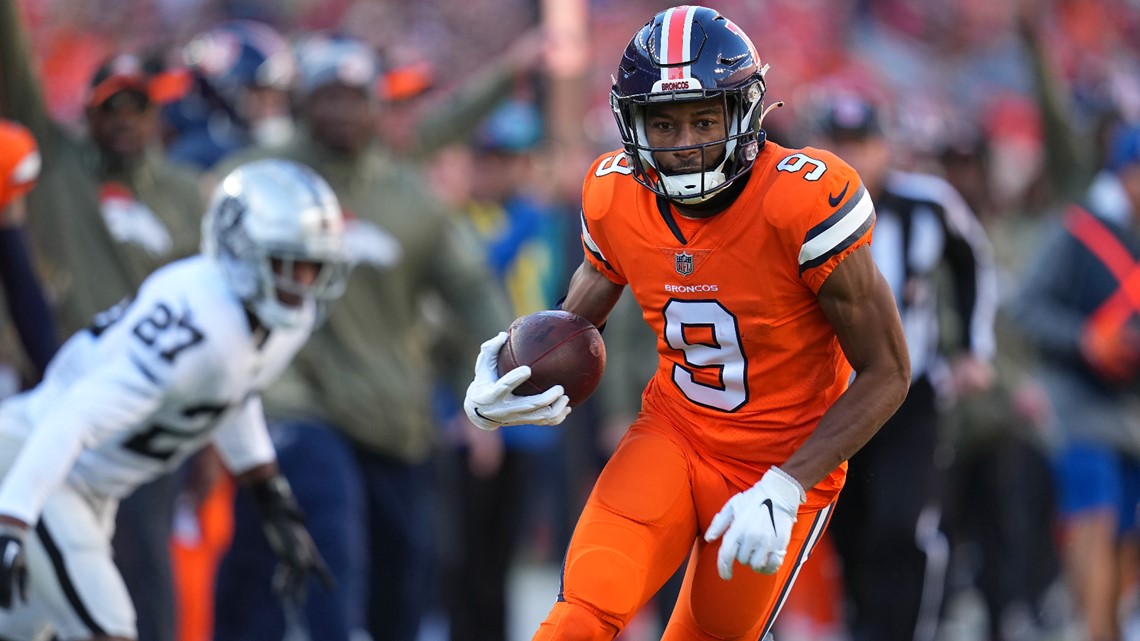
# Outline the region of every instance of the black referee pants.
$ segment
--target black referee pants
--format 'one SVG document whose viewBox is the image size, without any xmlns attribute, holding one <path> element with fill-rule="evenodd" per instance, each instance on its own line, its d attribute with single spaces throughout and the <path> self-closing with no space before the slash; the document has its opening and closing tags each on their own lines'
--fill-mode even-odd
<svg viewBox="0 0 1140 641">
<path fill-rule="evenodd" d="M 850 460 L 846 484 L 841 494 L 829 530 L 842 561 L 848 620 L 853 641 L 932 641 L 943 601 L 949 547 L 940 527 L 940 499 L 946 470 L 934 460 L 938 441 L 938 419 L 933 388 L 926 377 L 914 382 L 904 403 L 874 438 Z"/>
</svg>

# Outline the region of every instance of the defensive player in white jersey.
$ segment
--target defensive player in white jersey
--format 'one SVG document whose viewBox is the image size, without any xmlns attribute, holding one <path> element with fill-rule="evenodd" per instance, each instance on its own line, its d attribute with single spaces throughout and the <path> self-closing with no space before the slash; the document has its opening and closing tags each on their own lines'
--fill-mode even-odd
<svg viewBox="0 0 1140 641">
<path fill-rule="evenodd" d="M 274 583 L 289 596 L 300 597 L 311 574 L 329 582 L 327 568 L 313 545 L 286 480 L 277 471 L 273 446 L 267 433 L 259 392 L 277 377 L 310 335 L 321 309 L 343 290 L 346 268 L 342 246 L 343 222 L 340 206 L 327 183 L 307 167 L 290 161 L 264 160 L 241 166 L 221 180 L 204 219 L 201 254 L 160 268 L 143 283 L 135 298 L 101 314 L 90 329 L 74 334 L 50 363 L 42 384 L 0 405 L 0 640 L 30 641 L 50 626 L 60 639 L 130 640 L 136 637 L 134 608 L 111 556 L 110 541 L 117 502 L 137 487 L 174 468 L 189 455 L 212 441 L 230 470 L 252 493 L 263 517 L 266 535 L 282 563 Z"/>
</svg>

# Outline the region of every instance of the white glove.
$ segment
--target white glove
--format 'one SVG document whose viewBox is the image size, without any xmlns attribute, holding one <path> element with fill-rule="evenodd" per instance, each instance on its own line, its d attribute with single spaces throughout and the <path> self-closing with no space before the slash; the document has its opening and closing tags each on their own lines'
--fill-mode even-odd
<svg viewBox="0 0 1140 641">
<path fill-rule="evenodd" d="M 705 540 L 710 542 L 724 535 L 718 555 L 718 572 L 723 580 L 731 580 L 734 560 L 751 567 L 754 571 L 767 574 L 775 573 L 783 562 L 799 506 L 807 499 L 804 489 L 794 478 L 773 465 L 755 486 L 732 497 L 712 520 L 705 534 Z"/>
<path fill-rule="evenodd" d="M 521 396 L 514 394 L 514 390 L 531 376 L 531 369 L 527 366 L 520 366 L 499 377 L 497 373 L 499 351 L 509 338 L 506 332 L 502 332 L 495 337 L 483 343 L 475 367 L 475 376 L 468 388 L 464 402 L 464 409 L 471 422 L 483 430 L 493 431 L 504 425 L 532 424 L 537 425 L 559 425 L 570 412 L 569 400 L 560 384 L 536 395 Z"/>
</svg>

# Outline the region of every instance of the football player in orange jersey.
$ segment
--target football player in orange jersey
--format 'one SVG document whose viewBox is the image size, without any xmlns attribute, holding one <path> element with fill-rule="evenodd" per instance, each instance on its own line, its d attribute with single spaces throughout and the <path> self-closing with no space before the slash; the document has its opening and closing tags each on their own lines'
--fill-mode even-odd
<svg viewBox="0 0 1140 641">
<path fill-rule="evenodd" d="M 801 565 L 824 529 L 846 474 L 845 461 L 874 434 L 905 398 L 910 376 L 905 341 L 894 301 L 869 252 L 875 210 L 857 174 L 836 156 L 820 149 L 789 150 L 767 140 L 760 126 L 766 69 L 745 33 L 713 9 L 680 5 L 657 14 L 630 41 L 617 72 L 611 100 L 625 147 L 594 162 L 583 188 L 582 240 L 586 253 L 561 307 L 602 324 L 627 284 L 658 336 L 659 368 L 643 394 L 642 411 L 603 470 L 579 520 L 563 565 L 562 590 L 535 639 L 612 640 L 686 557 L 691 555 L 681 594 L 662 639 L 757 640 L 766 635 Z M 484 343 L 464 405 L 471 420 L 485 430 L 516 423 L 558 424 L 570 412 L 560 385 L 534 396 L 517 396 L 513 390 L 531 374 L 524 366 L 497 377 L 497 355 L 506 333 Z"/>
</svg>

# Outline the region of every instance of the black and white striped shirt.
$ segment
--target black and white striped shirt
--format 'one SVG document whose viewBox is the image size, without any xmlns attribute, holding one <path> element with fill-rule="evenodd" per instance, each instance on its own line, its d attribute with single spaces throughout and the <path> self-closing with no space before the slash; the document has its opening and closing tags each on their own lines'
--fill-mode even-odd
<svg viewBox="0 0 1140 641">
<path fill-rule="evenodd" d="M 953 309 L 962 331 L 957 343 L 978 358 L 989 361 L 994 351 L 994 318 L 997 304 L 996 279 L 991 247 L 981 224 L 962 198 L 950 184 L 936 176 L 902 172 L 890 172 L 883 192 L 875 200 L 877 220 L 871 249 L 875 262 L 889 284 L 896 299 L 910 352 L 913 380 L 929 377 L 936 380 L 944 364 L 939 348 L 948 342 L 939 333 L 939 270 L 945 264 L 953 281 Z"/>
</svg>

